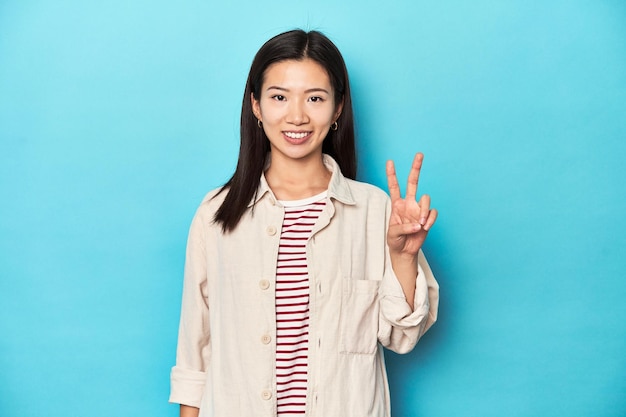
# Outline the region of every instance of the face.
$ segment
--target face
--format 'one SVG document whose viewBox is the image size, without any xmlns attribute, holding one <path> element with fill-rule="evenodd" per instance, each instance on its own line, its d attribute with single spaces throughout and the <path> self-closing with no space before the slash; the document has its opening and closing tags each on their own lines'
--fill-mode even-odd
<svg viewBox="0 0 626 417">
<path fill-rule="evenodd" d="M 298 61 L 292 60 L 281 61 L 270 66 L 266 69 L 259 100 L 251 97 L 254 115 L 260 120 L 270 143 L 272 161 L 276 158 L 286 158 L 294 160 L 303 160 L 321 157 L 323 141 L 332 125 L 341 114 L 341 106 L 335 106 L 335 97 L 328 74 L 322 66 L 310 59 Z"/>
</svg>

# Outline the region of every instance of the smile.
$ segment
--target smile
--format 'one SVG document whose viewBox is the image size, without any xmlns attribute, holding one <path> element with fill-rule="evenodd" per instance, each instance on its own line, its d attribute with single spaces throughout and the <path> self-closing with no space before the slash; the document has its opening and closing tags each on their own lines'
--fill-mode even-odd
<svg viewBox="0 0 626 417">
<path fill-rule="evenodd" d="M 290 132 L 287 131 L 283 132 L 286 137 L 293 139 L 302 139 L 308 136 L 312 132 Z"/>
</svg>

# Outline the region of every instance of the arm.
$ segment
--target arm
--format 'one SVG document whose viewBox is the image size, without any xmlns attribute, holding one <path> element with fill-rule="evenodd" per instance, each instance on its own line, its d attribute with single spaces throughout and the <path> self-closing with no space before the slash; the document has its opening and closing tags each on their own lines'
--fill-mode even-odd
<svg viewBox="0 0 626 417">
<path fill-rule="evenodd" d="M 381 311 L 378 337 L 381 344 L 387 348 L 397 353 L 406 353 L 412 350 L 421 337 L 437 321 L 439 298 L 439 287 L 424 255 L 420 250 L 418 254 L 417 275 L 412 281 L 415 294 L 412 303 L 408 303 L 403 289 L 388 260 L 386 270 L 381 284 L 380 299 L 380 305 Z"/>
<path fill-rule="evenodd" d="M 202 206 L 198 211 L 192 222 L 187 243 L 181 312 L 176 359 L 176 365 L 172 368 L 170 402 L 193 407 L 200 407 L 202 397 L 207 376 L 206 371 L 209 365 L 211 353 L 210 345 L 209 318 L 205 240 L 205 230 L 206 218 L 202 215 Z"/>
<path fill-rule="evenodd" d="M 415 198 L 419 173 L 423 156 L 417 153 L 409 177 L 406 200 L 401 198 L 393 162 L 387 162 L 387 172 L 391 201 L 388 206 L 387 248 L 385 272 L 381 287 L 379 332 L 378 337 L 381 345 L 398 353 L 408 353 L 436 320 L 439 300 L 439 288 L 421 248 L 430 227 L 434 224 L 437 214 L 436 210 L 430 210 L 430 199 L 426 195 L 417 202 Z"/>
<path fill-rule="evenodd" d="M 199 409 L 198 408 L 184 405 L 180 405 L 180 417 L 198 417 L 199 413 Z"/>
<path fill-rule="evenodd" d="M 387 241 L 392 268 L 402 288 L 407 302 L 413 311 L 416 286 L 416 278 L 418 274 L 418 255 L 430 229 L 433 225 L 437 217 L 437 211 L 430 208 L 430 199 L 429 195 L 423 195 L 417 202 L 416 197 L 420 172 L 423 160 L 423 154 L 419 153 L 415 155 L 408 179 L 405 199 L 401 196 L 393 162 L 388 160 L 386 169 L 389 191 L 392 203 L 387 236 Z"/>
</svg>

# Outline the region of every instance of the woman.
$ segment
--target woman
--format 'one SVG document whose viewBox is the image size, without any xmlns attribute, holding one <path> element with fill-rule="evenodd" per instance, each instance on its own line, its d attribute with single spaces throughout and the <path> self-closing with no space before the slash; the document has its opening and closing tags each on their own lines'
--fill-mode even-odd
<svg viewBox="0 0 626 417">
<path fill-rule="evenodd" d="M 352 106 L 346 66 L 336 46 L 321 33 L 297 30 L 280 34 L 263 45 L 253 60 L 242 105 L 240 153 L 236 171 L 226 185 L 208 194 L 196 212 L 189 234 L 176 365 L 171 374 L 171 402 L 181 404 L 180 416 L 390 416 L 390 403 L 382 347 L 408 353 L 437 318 L 438 286 L 420 249 L 437 215 L 426 195 L 416 201 L 417 184 L 423 156 L 417 153 L 409 175 L 406 197 L 401 198 L 392 161 L 386 163 L 390 197 L 376 187 L 355 181 L 356 167 Z"/>
</svg>

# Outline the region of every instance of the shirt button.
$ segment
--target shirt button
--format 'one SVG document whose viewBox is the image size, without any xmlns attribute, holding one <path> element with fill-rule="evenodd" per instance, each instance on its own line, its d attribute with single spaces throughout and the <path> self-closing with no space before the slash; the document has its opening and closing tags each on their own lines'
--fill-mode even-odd
<svg viewBox="0 0 626 417">
<path fill-rule="evenodd" d="M 267 234 L 271 236 L 275 235 L 277 231 L 275 227 L 273 226 L 268 226 L 266 230 Z"/>
<path fill-rule="evenodd" d="M 264 400 L 268 400 L 271 399 L 272 395 L 272 392 L 269 390 L 263 390 L 261 395 Z"/>
<path fill-rule="evenodd" d="M 261 339 L 261 341 L 262 343 L 267 345 L 268 344 L 271 342 L 271 336 L 267 335 L 263 335 Z"/>
<path fill-rule="evenodd" d="M 267 290 L 269 288 L 270 284 L 268 280 L 264 279 L 260 281 L 259 282 L 259 287 L 263 290 Z"/>
</svg>

